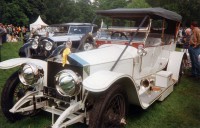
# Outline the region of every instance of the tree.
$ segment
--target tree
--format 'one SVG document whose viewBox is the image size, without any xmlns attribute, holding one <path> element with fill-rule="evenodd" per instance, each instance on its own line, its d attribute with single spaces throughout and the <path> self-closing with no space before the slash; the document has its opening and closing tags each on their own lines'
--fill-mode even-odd
<svg viewBox="0 0 200 128">
<path fill-rule="evenodd" d="M 45 12 L 47 8 L 44 2 L 46 0 L 15 0 L 16 2 L 16 4 L 18 4 L 25 14 L 29 19 L 29 24 L 34 22 L 37 18 L 39 15 L 43 18 L 42 19 L 46 21 L 46 19 Z"/>
<path fill-rule="evenodd" d="M 174 11 L 181 15 L 183 18 L 183 25 L 188 24 L 192 21 L 198 21 L 200 24 L 200 12 L 199 14 L 200 6 L 200 0 L 112 0 L 114 1 L 108 0 L 94 0 L 92 4 L 90 0 L 0 0 L 0 22 L 3 22 L 5 24 L 9 24 L 11 23 L 15 25 L 28 25 L 34 22 L 37 18 L 39 14 L 47 24 L 53 24 L 71 22 L 90 22 L 94 19 L 95 15 L 95 10 L 99 10 L 119 8 L 136 8 L 157 7 L 161 7 L 169 10 Z"/>
<path fill-rule="evenodd" d="M 74 1 L 68 0 L 55 0 L 57 1 L 53 0 L 47 0 L 49 1 L 45 1 L 45 3 L 48 8 L 45 13 L 46 17 L 48 20 L 48 24 L 56 24 L 60 23 L 73 22 L 76 17 L 78 17 L 78 13 L 76 13 L 80 11 L 79 10 L 76 6 Z"/>
<path fill-rule="evenodd" d="M 182 20 L 183 26 L 188 26 L 191 21 L 198 21 L 200 24 L 200 18 L 199 20 L 200 15 L 199 10 L 200 12 L 200 1 L 198 0 L 146 0 L 148 4 L 152 6 L 153 7 L 161 7 L 169 10 L 174 11 L 181 15 L 183 19 Z"/>
<path fill-rule="evenodd" d="M 152 7 L 145 1 L 147 0 L 133 0 L 126 6 L 129 8 L 143 8 Z"/>
<path fill-rule="evenodd" d="M 113 1 L 109 0 L 96 0 L 94 4 L 98 7 L 98 8 L 103 10 L 104 9 L 110 9 L 119 8 L 123 8 L 127 6 L 128 1 L 126 0 L 111 0 Z"/>
<path fill-rule="evenodd" d="M 3 12 L 5 5 L 5 1 L 4 0 L 0 0 L 0 24 L 2 21 L 2 16 L 4 12 Z"/>
<path fill-rule="evenodd" d="M 12 3 L 8 3 L 8 5 L 7 3 L 4 9 L 4 12 L 2 16 L 2 22 L 8 24 L 13 24 L 19 26 L 21 26 L 27 24 L 29 20 L 28 18 L 24 13 L 22 9 L 16 4 Z"/>
<path fill-rule="evenodd" d="M 33 22 L 35 21 L 35 20 L 38 16 L 44 14 L 41 12 L 45 11 L 45 5 L 43 4 L 43 0 L 9 0 L 3 1 L 5 0 L 0 0 L 0 13 L 3 15 L 0 15 L 0 19 L 1 18 L 3 23 L 6 24 L 11 24 L 23 26 L 24 25 L 28 25 Z"/>
<path fill-rule="evenodd" d="M 78 5 L 76 5 L 79 10 L 78 14 L 79 12 L 79 16 L 74 20 L 81 22 L 87 22 L 91 23 L 95 16 L 95 10 L 96 10 L 95 6 L 92 5 L 90 1 L 87 0 L 83 1 L 85 0 L 81 0 L 77 3 L 76 4 Z"/>
<path fill-rule="evenodd" d="M 69 0 L 49 0 L 45 2 L 45 3 L 48 8 L 46 12 L 45 13 L 46 17 L 47 17 L 49 25 L 50 24 L 72 22 L 91 22 L 95 15 L 94 11 L 95 9 L 93 8 L 95 8 L 89 0 L 75 0 L 77 1 Z"/>
</svg>

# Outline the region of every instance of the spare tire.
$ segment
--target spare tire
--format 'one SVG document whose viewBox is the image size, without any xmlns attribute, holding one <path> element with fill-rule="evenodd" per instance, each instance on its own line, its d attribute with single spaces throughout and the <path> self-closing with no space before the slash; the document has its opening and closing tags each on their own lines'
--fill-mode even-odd
<svg viewBox="0 0 200 128">
<path fill-rule="evenodd" d="M 91 33 L 88 33 L 86 34 L 82 37 L 80 41 L 79 48 L 77 50 L 81 49 L 79 50 L 84 51 L 85 51 L 93 49 L 96 47 L 95 42 Z"/>
</svg>

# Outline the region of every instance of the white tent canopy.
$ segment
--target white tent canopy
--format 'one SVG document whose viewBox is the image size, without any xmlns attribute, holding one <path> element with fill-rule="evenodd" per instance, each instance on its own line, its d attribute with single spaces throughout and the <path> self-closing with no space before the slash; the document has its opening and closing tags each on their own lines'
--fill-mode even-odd
<svg viewBox="0 0 200 128">
<path fill-rule="evenodd" d="M 36 30 L 45 26 L 49 26 L 47 24 L 43 22 L 40 16 L 38 16 L 38 18 L 34 23 L 30 24 L 30 30 L 34 30 L 32 29 Z"/>
</svg>

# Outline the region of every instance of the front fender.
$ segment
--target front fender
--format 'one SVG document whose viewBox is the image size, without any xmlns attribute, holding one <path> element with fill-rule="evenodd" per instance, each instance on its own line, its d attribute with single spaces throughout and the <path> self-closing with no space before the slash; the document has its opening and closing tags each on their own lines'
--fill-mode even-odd
<svg viewBox="0 0 200 128">
<path fill-rule="evenodd" d="M 44 85 L 46 85 L 47 81 L 46 83 L 47 77 L 47 62 L 42 60 L 37 59 L 25 58 L 13 58 L 15 59 L 11 59 L 1 62 L 0 63 L 0 69 L 8 69 L 13 68 L 19 66 L 24 63 L 32 63 L 39 66 L 43 68 L 44 72 Z"/>
<path fill-rule="evenodd" d="M 112 84 L 113 83 L 119 79 L 123 77 L 127 77 L 127 75 L 120 73 L 108 71 L 99 71 L 95 73 L 86 78 L 83 82 L 83 86 L 86 90 L 94 92 L 101 92 L 107 90 Z"/>
<path fill-rule="evenodd" d="M 65 45 L 61 45 L 57 47 L 48 58 L 54 57 L 58 55 L 62 54 L 63 50 L 67 47 Z"/>
<path fill-rule="evenodd" d="M 123 86 L 126 91 L 126 92 L 128 96 L 129 103 L 140 106 L 145 109 L 146 107 L 141 102 L 139 98 L 137 90 L 135 84 L 136 86 L 136 84 L 133 79 L 129 76 L 125 74 L 121 73 L 114 72 L 108 71 L 100 71 L 93 74 L 86 78 L 83 82 L 83 87 L 87 90 L 93 92 L 101 92 L 107 90 L 110 86 L 115 85 L 112 83 L 119 82 L 123 85 Z"/>
<path fill-rule="evenodd" d="M 31 45 L 30 41 L 34 40 L 32 39 L 30 39 L 26 42 L 28 43 L 26 43 L 19 49 L 19 53 L 18 53 L 20 57 L 30 57 L 30 53 L 31 55 L 30 51 Z"/>
</svg>

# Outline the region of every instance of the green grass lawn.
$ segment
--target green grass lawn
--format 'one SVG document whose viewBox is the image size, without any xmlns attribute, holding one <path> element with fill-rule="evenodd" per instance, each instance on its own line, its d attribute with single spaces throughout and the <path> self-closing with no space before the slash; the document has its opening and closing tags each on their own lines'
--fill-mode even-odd
<svg viewBox="0 0 200 128">
<path fill-rule="evenodd" d="M 129 110 L 129 114 L 127 117 L 127 123 L 126 127 L 129 128 L 200 128 L 200 82 L 196 82 L 190 79 L 183 75 L 182 80 L 178 86 L 175 86 L 173 93 L 162 102 L 157 101 L 151 106 L 147 110 L 143 110 L 140 108 L 134 106 L 130 106 Z M 42 111 L 39 115 L 33 117 L 29 117 L 14 123 L 9 123 L 3 115 L 0 108 L 0 128 L 44 128 L 51 125 L 51 114 Z M 1 54 L 2 60 L 6 60 L 12 58 L 18 57 L 18 50 L 22 45 L 22 43 L 6 43 L 2 45 Z M 9 70 L 0 70 L 0 93 L 3 87 L 6 80 L 17 68 Z M 70 127 L 74 128 L 78 128 L 87 127 L 86 125 L 82 124 L 76 124 Z"/>
</svg>

